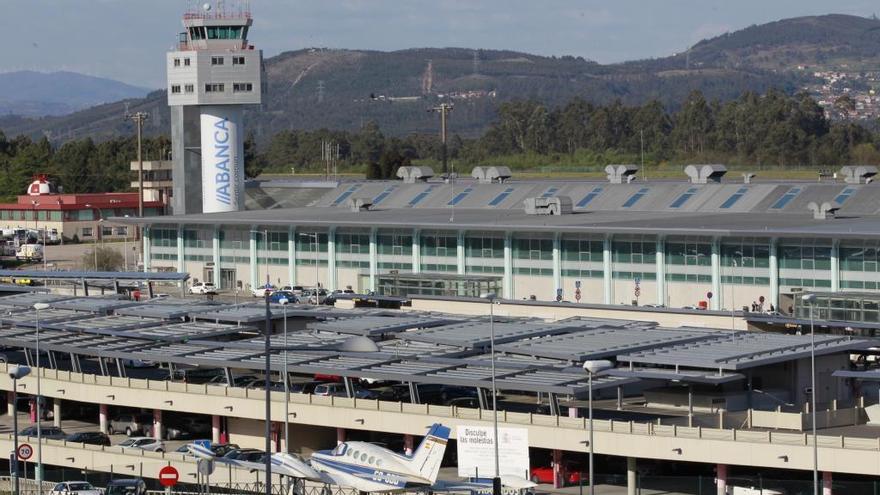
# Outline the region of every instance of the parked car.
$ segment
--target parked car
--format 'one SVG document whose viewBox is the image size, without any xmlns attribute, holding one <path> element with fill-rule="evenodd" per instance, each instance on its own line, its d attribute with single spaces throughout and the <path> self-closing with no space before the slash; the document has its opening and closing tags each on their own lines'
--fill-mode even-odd
<svg viewBox="0 0 880 495">
<path fill-rule="evenodd" d="M 146 495 L 147 490 L 145 482 L 139 478 L 134 478 L 132 479 L 115 479 L 108 482 L 105 492 L 105 495 Z"/>
<path fill-rule="evenodd" d="M 132 448 L 156 452 L 165 452 L 165 445 L 163 441 L 150 437 L 131 437 L 118 444 L 118 446 L 126 448 Z"/>
<path fill-rule="evenodd" d="M 270 302 L 273 303 L 279 304 L 286 300 L 285 304 L 294 304 L 298 302 L 297 298 L 292 291 L 280 290 L 271 293 L 269 297 Z"/>
<path fill-rule="evenodd" d="M 172 416 L 165 427 L 165 438 L 173 440 L 191 438 L 208 434 L 211 432 L 211 427 L 206 421 L 202 421 L 192 416 Z"/>
<path fill-rule="evenodd" d="M 147 435 L 151 433 L 153 424 L 153 417 L 149 414 L 133 414 L 125 413 L 117 416 L 110 421 L 109 428 L 109 434 L 124 433 L 128 436 L 137 435 Z"/>
<path fill-rule="evenodd" d="M 232 384 L 228 384 L 229 386 L 240 387 L 248 387 L 252 383 L 256 381 L 262 381 L 262 378 L 254 375 L 241 375 L 237 376 L 233 376 Z M 221 385 L 227 385 L 226 375 L 217 375 L 208 381 L 209 384 Z"/>
<path fill-rule="evenodd" d="M 264 457 L 264 452 L 256 449 L 233 449 L 223 456 L 226 459 L 250 462 L 258 462 Z"/>
<path fill-rule="evenodd" d="M 111 442 L 109 436 L 102 432 L 98 431 L 87 431 L 85 432 L 79 432 L 71 434 L 66 437 L 66 442 L 79 443 L 93 445 L 111 446 Z"/>
<path fill-rule="evenodd" d="M 69 495 L 73 494 L 78 495 L 103 495 L 101 490 L 98 489 L 89 483 L 84 481 L 68 481 L 55 484 L 51 492 L 51 495 Z"/>
<path fill-rule="evenodd" d="M 276 290 L 277 290 L 275 286 L 271 284 L 267 284 L 253 289 L 252 292 L 253 296 L 259 298 L 265 298 L 267 294 L 270 294 Z"/>
<path fill-rule="evenodd" d="M 480 405 L 478 397 L 457 397 L 447 401 L 445 405 L 465 408 L 480 409 Z"/>
<path fill-rule="evenodd" d="M 58 427 L 41 425 L 39 429 L 42 438 L 58 440 L 64 439 L 68 436 L 62 429 Z M 19 436 L 36 437 L 38 433 L 38 426 L 31 426 L 24 429 L 19 432 Z"/>
<path fill-rule="evenodd" d="M 346 388 L 344 383 L 332 382 L 334 383 L 323 383 L 316 386 L 313 394 L 316 395 L 325 396 L 346 397 L 347 395 Z M 373 399 L 377 398 L 377 394 L 370 390 L 364 389 L 359 387 L 355 387 L 354 395 L 356 398 L 367 399 Z"/>
<path fill-rule="evenodd" d="M 562 475 L 564 484 L 569 485 L 580 484 L 582 479 L 583 466 L 573 462 L 566 462 L 563 466 Z M 537 467 L 532 467 L 530 471 L 530 478 L 532 482 L 542 484 L 551 484 L 554 482 L 553 475 L 553 466 L 539 466 Z M 582 480 L 587 481 L 587 476 L 584 471 Z"/>
<path fill-rule="evenodd" d="M 207 282 L 195 282 L 189 289 L 189 294 L 198 294 L 202 295 L 209 294 L 216 294 L 216 288 L 215 284 Z"/>
</svg>

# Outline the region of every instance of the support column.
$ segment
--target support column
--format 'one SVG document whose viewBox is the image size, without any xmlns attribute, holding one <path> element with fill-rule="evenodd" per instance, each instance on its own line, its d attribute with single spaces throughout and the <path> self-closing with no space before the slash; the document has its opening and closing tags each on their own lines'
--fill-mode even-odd
<svg viewBox="0 0 880 495">
<path fill-rule="evenodd" d="M 61 399 L 55 398 L 53 400 L 53 426 L 58 427 L 62 427 L 62 416 Z"/>
<path fill-rule="evenodd" d="M 369 236 L 369 290 L 373 291 L 377 291 L 377 282 L 376 278 L 378 273 L 377 246 L 377 228 L 371 228 Z"/>
<path fill-rule="evenodd" d="M 222 285 L 221 274 L 221 267 L 220 230 L 219 226 L 215 226 L 213 231 L 212 240 L 212 256 L 215 286 L 219 289 L 230 289 L 234 287 L 225 287 Z M 234 280 L 232 284 L 235 284 Z"/>
<path fill-rule="evenodd" d="M 627 495 L 636 495 L 637 491 L 637 459 L 633 457 L 627 457 Z"/>
<path fill-rule="evenodd" d="M 346 432 L 345 428 L 336 427 L 336 431 L 337 441 L 337 445 L 345 442 L 346 440 Z"/>
<path fill-rule="evenodd" d="M 143 235 L 142 241 L 143 243 L 143 271 L 148 273 L 151 269 L 151 231 L 150 227 L 145 226 L 142 231 Z"/>
<path fill-rule="evenodd" d="M 162 440 L 163 436 L 162 434 L 163 432 L 163 411 L 159 409 L 155 409 L 153 413 L 153 437 L 157 440 Z"/>
<path fill-rule="evenodd" d="M 717 495 L 727 495 L 727 482 L 728 466 L 723 464 L 718 464 L 716 470 L 716 483 Z"/>
<path fill-rule="evenodd" d="M 834 239 L 832 243 L 830 259 L 831 283 L 831 291 L 836 292 L 840 291 L 840 265 L 839 261 L 840 244 L 839 240 Z"/>
<path fill-rule="evenodd" d="M 778 258 L 777 254 L 778 250 L 777 240 L 775 238 L 770 240 L 769 249 L 769 283 L 770 285 L 768 298 L 769 304 L 772 304 L 776 310 L 779 310 L 779 295 L 780 291 L 779 286 L 779 273 Z"/>
<path fill-rule="evenodd" d="M 292 226 L 288 230 L 288 282 L 291 286 L 296 285 L 296 228 Z"/>
<path fill-rule="evenodd" d="M 603 289 L 604 296 L 603 300 L 604 304 L 613 304 L 613 282 L 612 259 L 612 235 L 607 235 L 603 241 Z"/>
<path fill-rule="evenodd" d="M 466 240 L 465 231 L 458 231 L 457 234 L 456 250 L 457 262 L 457 275 L 466 275 L 466 245 L 465 247 Z"/>
<path fill-rule="evenodd" d="M 570 406 L 568 408 L 568 416 L 571 418 L 578 418 L 580 417 L 579 412 L 580 414 L 579 408 Z"/>
<path fill-rule="evenodd" d="M 259 281 L 258 272 L 259 262 L 257 244 L 257 232 L 252 230 L 249 235 L 249 263 L 250 279 L 251 291 L 260 285 Z"/>
<path fill-rule="evenodd" d="M 179 225 L 177 229 L 177 266 L 178 272 L 182 273 L 187 271 L 185 263 L 185 247 L 184 230 L 183 225 Z M 181 288 L 184 283 L 183 281 L 180 282 Z"/>
<path fill-rule="evenodd" d="M 562 450 L 553 450 L 552 455 L 553 481 L 553 485 L 556 489 L 564 487 L 564 477 L 565 475 L 563 467 Z"/>
<path fill-rule="evenodd" d="M 722 306 L 721 270 L 720 249 L 721 244 L 719 238 L 713 238 L 711 242 L 711 277 L 713 297 L 710 301 L 710 306 L 712 310 L 720 310 Z"/>
<path fill-rule="evenodd" d="M 12 417 L 15 413 L 16 409 L 15 404 L 13 397 L 14 395 L 12 391 L 5 392 L 6 396 L 7 406 L 7 416 Z"/>
<path fill-rule="evenodd" d="M 108 433 L 108 406 L 105 404 L 99 404 L 99 428 L 102 433 Z"/>
<path fill-rule="evenodd" d="M 417 274 L 421 272 L 421 249 L 420 229 L 414 229 L 412 236 L 412 273 Z"/>
<path fill-rule="evenodd" d="M 331 227 L 328 231 L 327 272 L 328 270 L 327 279 L 327 291 L 331 292 L 337 288 L 336 252 L 335 238 L 336 234 L 336 227 Z"/>
<path fill-rule="evenodd" d="M 832 472 L 822 472 L 822 491 L 823 495 L 832 495 Z"/>
<path fill-rule="evenodd" d="M 504 264 L 504 275 L 503 298 L 508 299 L 514 299 L 513 267 L 512 256 L 512 233 L 507 231 L 504 235 L 503 262 Z"/>
<path fill-rule="evenodd" d="M 555 233 L 553 240 L 552 255 L 553 284 L 555 292 L 562 288 L 561 251 L 561 234 Z M 555 297 L 555 293 L 552 295 Z"/>
<path fill-rule="evenodd" d="M 220 443 L 221 423 L 221 417 L 218 415 L 212 415 L 212 443 Z"/>
<path fill-rule="evenodd" d="M 414 446 L 414 440 L 412 434 L 404 434 L 404 451 L 406 455 L 410 456 L 413 454 Z"/>
<path fill-rule="evenodd" d="M 656 242 L 655 270 L 656 272 L 657 299 L 657 303 L 664 306 L 667 306 L 667 292 L 666 269 L 666 261 L 665 257 L 666 251 L 665 237 L 659 235 Z"/>
</svg>

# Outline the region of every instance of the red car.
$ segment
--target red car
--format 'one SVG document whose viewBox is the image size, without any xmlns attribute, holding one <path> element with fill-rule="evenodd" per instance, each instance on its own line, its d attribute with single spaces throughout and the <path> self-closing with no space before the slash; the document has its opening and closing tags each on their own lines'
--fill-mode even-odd
<svg viewBox="0 0 880 495">
<path fill-rule="evenodd" d="M 563 483 L 566 485 L 576 485 L 582 482 L 581 471 L 584 471 L 580 465 L 574 462 L 568 462 L 563 464 Z M 553 484 L 553 470 L 552 466 L 539 466 L 531 468 L 530 478 L 532 482 L 542 484 Z M 587 481 L 587 475 L 585 471 L 583 474 L 583 481 Z"/>
</svg>

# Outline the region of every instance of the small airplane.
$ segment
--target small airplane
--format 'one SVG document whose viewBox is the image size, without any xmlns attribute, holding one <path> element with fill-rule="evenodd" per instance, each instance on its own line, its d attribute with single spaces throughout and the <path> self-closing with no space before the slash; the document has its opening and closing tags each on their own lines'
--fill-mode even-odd
<svg viewBox="0 0 880 495">
<path fill-rule="evenodd" d="M 397 492 L 424 487 L 436 492 L 456 492 L 467 491 L 479 493 L 491 488 L 491 484 L 467 482 L 438 482 L 437 478 L 450 434 L 450 428 L 438 423 L 431 426 L 423 440 L 411 455 L 400 454 L 368 442 L 343 442 L 333 449 L 315 452 L 308 461 L 294 455 L 283 453 L 272 454 L 271 459 L 273 473 L 300 479 L 352 488 L 364 493 L 385 492 Z M 188 450 L 194 456 L 247 469 L 265 470 L 264 464 L 227 459 L 215 456 L 209 447 L 199 444 L 188 444 Z M 502 476 L 502 486 L 518 490 L 533 488 L 535 484 L 523 478 Z"/>
</svg>

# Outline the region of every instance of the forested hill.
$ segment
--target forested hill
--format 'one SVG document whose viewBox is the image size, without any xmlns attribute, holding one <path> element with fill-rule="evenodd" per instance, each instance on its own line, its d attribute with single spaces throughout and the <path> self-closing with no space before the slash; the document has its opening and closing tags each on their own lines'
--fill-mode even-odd
<svg viewBox="0 0 880 495">
<path fill-rule="evenodd" d="M 772 87 L 791 93 L 806 83 L 810 71 L 796 71 L 797 65 L 872 65 L 880 56 L 880 21 L 853 16 L 831 15 L 790 19 L 752 27 L 700 42 L 686 53 L 656 59 L 605 65 L 574 57 L 545 57 L 516 52 L 451 48 L 437 49 L 413 49 L 391 52 L 310 49 L 286 52 L 266 60 L 270 89 L 263 107 L 246 112 L 247 123 L 263 143 L 278 130 L 327 128 L 351 131 L 374 119 L 387 134 L 400 135 L 416 132 L 436 132 L 436 117 L 425 110 L 450 96 L 456 104 L 451 131 L 467 136 L 480 135 L 496 117 L 498 106 L 505 101 L 530 98 L 551 106 L 564 104 L 577 95 L 599 104 L 619 100 L 626 105 L 637 105 L 656 98 L 673 110 L 693 90 L 699 90 L 710 100 L 732 100 L 747 90 L 762 92 Z M 103 105 L 69 115 L 33 120 L 11 117 L 0 118 L 0 128 L 8 135 L 49 135 L 54 142 L 88 136 L 102 140 L 132 130 L 122 119 L 124 103 Z M 147 131 L 153 134 L 167 133 L 168 111 L 163 92 L 156 92 L 141 100 L 128 101 L 130 110 L 148 111 L 153 115 Z"/>
</svg>

